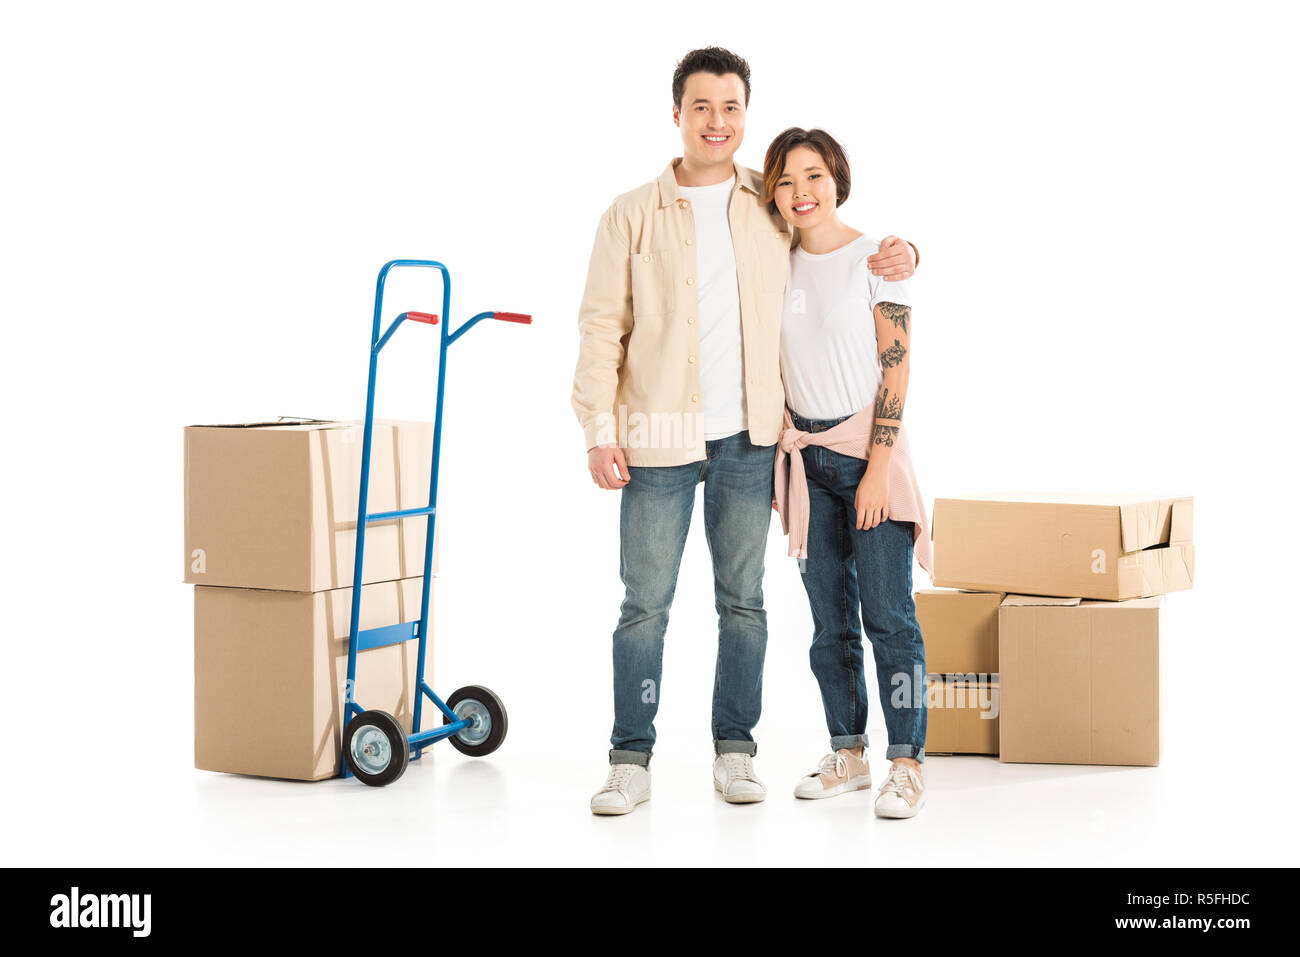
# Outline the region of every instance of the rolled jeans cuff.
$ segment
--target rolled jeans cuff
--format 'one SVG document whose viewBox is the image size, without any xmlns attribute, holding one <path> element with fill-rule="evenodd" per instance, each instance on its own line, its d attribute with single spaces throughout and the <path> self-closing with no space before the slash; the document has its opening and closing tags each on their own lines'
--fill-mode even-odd
<svg viewBox="0 0 1300 957">
<path fill-rule="evenodd" d="M 899 757 L 916 759 L 919 762 L 924 762 L 925 758 L 924 748 L 921 746 L 898 744 L 900 745 L 889 745 L 886 752 L 886 757 L 891 760 Z"/>
<path fill-rule="evenodd" d="M 633 764 L 648 768 L 651 753 L 643 751 L 611 749 L 609 753 L 609 761 L 610 765 L 619 764 Z"/>
<path fill-rule="evenodd" d="M 833 736 L 830 740 L 830 747 L 833 752 L 843 749 L 851 750 L 860 747 L 867 748 L 867 740 L 865 735 L 852 734 L 850 735 L 841 735 Z"/>
<path fill-rule="evenodd" d="M 756 754 L 757 747 L 756 742 L 740 740 L 727 740 L 723 739 L 714 741 L 715 750 L 715 754 L 719 755 L 727 753 L 741 753 L 746 754 L 752 757 Z"/>
</svg>

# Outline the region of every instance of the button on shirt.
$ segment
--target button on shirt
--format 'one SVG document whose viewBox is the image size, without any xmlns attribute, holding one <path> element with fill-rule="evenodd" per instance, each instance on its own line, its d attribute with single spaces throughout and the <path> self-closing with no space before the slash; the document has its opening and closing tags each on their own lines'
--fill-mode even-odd
<svg viewBox="0 0 1300 957">
<path fill-rule="evenodd" d="M 693 212 L 696 239 L 686 238 L 685 245 L 696 246 L 697 266 L 695 275 L 699 316 L 688 316 L 688 325 L 699 323 L 699 352 L 687 355 L 687 362 L 700 364 L 701 402 L 706 440 L 717 440 L 737 433 L 745 428 L 742 334 L 740 316 L 740 299 L 733 240 L 728 217 L 728 206 L 735 183 L 735 175 L 716 185 L 694 187 L 678 186 Z"/>
</svg>

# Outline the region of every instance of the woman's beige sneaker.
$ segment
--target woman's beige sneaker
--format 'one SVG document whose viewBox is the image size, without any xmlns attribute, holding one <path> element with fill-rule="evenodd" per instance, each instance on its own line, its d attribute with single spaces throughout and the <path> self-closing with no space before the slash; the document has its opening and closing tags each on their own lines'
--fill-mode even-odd
<svg viewBox="0 0 1300 957">
<path fill-rule="evenodd" d="M 875 816 L 886 818 L 910 818 L 915 816 L 925 805 L 923 777 L 913 766 L 896 762 L 891 767 L 889 776 L 881 788 L 875 802 Z"/>
<path fill-rule="evenodd" d="M 619 815 L 628 813 L 651 798 L 650 774 L 647 768 L 640 765 L 623 763 L 611 765 L 604 785 L 591 799 L 590 809 L 593 814 L 604 815 Z"/>
<path fill-rule="evenodd" d="M 794 791 L 795 798 L 805 799 L 819 799 L 832 797 L 851 791 L 871 788 L 872 782 L 865 755 L 859 756 L 849 749 L 841 749 L 823 757 L 816 770 L 801 778 Z"/>
</svg>

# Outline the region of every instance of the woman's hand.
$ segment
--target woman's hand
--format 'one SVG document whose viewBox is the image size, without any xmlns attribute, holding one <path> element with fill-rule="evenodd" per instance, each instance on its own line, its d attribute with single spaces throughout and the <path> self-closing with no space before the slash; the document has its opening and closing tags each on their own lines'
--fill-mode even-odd
<svg viewBox="0 0 1300 957">
<path fill-rule="evenodd" d="M 874 469 L 869 465 L 865 475 L 858 485 L 855 495 L 856 525 L 858 529 L 865 530 L 873 528 L 889 518 L 889 485 L 887 472 L 882 469 Z"/>
</svg>

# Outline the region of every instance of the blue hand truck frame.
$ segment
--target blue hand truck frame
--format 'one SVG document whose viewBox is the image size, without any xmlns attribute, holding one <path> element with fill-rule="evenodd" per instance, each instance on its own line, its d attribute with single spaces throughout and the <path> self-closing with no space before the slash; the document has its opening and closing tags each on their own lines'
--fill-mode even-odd
<svg viewBox="0 0 1300 957">
<path fill-rule="evenodd" d="M 370 350 L 350 620 L 347 677 L 343 719 L 342 776 L 354 776 L 367 785 L 383 786 L 402 776 L 413 753 L 417 759 L 425 747 L 448 737 L 461 753 L 479 756 L 495 751 L 505 736 L 507 725 L 505 709 L 495 694 L 481 686 L 466 686 L 443 702 L 424 679 L 426 658 L 446 367 L 449 347 L 484 318 L 531 324 L 530 315 L 495 311 L 478 313 L 452 332 L 450 328 L 450 275 L 444 264 L 428 260 L 391 260 L 381 268 L 377 282 Z M 441 326 L 433 447 L 427 506 L 367 514 L 378 356 L 400 326 L 407 320 Z M 420 620 L 365 630 L 359 630 L 366 528 L 372 524 L 416 517 L 427 517 Z M 418 641 L 417 680 L 410 733 L 388 712 L 364 709 L 354 698 L 358 652 L 412 640 Z M 432 268 L 441 272 L 443 290 L 441 324 L 437 313 L 401 312 L 381 335 L 385 282 L 391 270 L 405 267 Z M 425 730 L 421 726 L 423 700 L 427 697 L 443 716 L 443 725 Z"/>
</svg>

